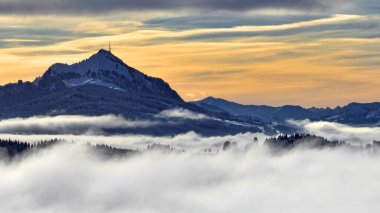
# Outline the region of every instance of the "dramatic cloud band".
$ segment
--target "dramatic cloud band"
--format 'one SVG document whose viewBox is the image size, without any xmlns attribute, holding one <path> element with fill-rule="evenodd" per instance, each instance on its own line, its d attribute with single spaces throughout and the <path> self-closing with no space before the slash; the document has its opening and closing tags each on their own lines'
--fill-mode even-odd
<svg viewBox="0 0 380 213">
<path fill-rule="evenodd" d="M 130 128 L 147 127 L 152 126 L 158 124 L 158 121 L 151 121 L 127 120 L 121 116 L 112 115 L 94 116 L 66 115 L 58 116 L 48 117 L 50 116 L 42 117 L 18 118 L 4 120 L 0 121 L 0 133 L 19 133 L 23 134 L 32 133 L 55 133 L 66 134 L 70 133 L 74 134 L 93 133 L 100 133 L 103 129 L 116 128 Z"/>
</svg>

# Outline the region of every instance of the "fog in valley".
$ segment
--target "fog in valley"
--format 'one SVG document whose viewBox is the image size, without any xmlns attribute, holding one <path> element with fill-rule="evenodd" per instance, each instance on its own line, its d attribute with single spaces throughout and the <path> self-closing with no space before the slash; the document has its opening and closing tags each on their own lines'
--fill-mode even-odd
<svg viewBox="0 0 380 213">
<path fill-rule="evenodd" d="M 145 120 L 137 121 L 130 121 L 118 116 L 109 115 L 97 117 L 73 116 L 21 118 L 0 121 L 0 139 L 9 139 L 32 143 L 55 138 L 64 142 L 39 151 L 0 161 L 1 172 L 0 181 L 0 212 L 163 212 L 339 212 L 375 212 L 379 208 L 380 186 L 378 181 L 380 174 L 379 153 L 374 149 L 363 148 L 380 137 L 380 130 L 376 127 L 352 127 L 335 123 L 303 121 L 289 121 L 292 125 L 297 126 L 302 133 L 316 134 L 331 140 L 344 140 L 353 146 L 313 148 L 298 147 L 281 152 L 275 152 L 263 142 L 270 136 L 259 133 L 250 133 L 213 137 L 205 137 L 193 132 L 172 136 L 132 135 L 125 134 L 115 135 L 104 134 L 103 129 L 112 125 L 119 128 L 129 128 L 156 125 L 156 121 Z M 105 158 L 88 148 L 87 143 L 96 144 L 106 144 L 113 147 L 140 151 L 130 155 Z M 147 150 L 148 146 L 154 144 L 169 145 L 172 150 Z M 164 112 L 157 116 L 183 116 L 185 112 L 173 113 Z M 229 149 L 222 150 L 226 140 L 237 145 Z M 210 119 L 194 114 L 190 114 L 188 119 Z"/>
</svg>

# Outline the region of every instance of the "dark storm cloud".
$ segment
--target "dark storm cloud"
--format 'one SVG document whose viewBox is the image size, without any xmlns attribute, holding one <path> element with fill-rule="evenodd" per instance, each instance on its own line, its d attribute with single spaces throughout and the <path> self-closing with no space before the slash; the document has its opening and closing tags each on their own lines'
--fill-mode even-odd
<svg viewBox="0 0 380 213">
<path fill-rule="evenodd" d="M 327 6 L 324 0 L 242 0 L 238 1 L 234 0 L 191 0 L 193 1 L 185 0 L 112 0 L 103 1 L 105 0 L 57 0 L 53 1 L 49 0 L 0 0 L 0 13 L 64 13 L 85 13 L 108 12 L 116 10 L 161 10 L 184 9 L 207 10 L 220 10 L 235 11 L 248 10 L 260 8 L 279 8 L 302 9 L 308 9 L 323 8 Z"/>
</svg>

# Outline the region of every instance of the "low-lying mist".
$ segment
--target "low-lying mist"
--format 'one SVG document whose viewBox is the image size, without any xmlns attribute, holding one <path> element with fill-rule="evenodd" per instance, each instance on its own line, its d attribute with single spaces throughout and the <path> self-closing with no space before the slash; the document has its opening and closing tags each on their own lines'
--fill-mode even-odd
<svg viewBox="0 0 380 213">
<path fill-rule="evenodd" d="M 265 213 L 324 212 L 344 213 L 357 212 L 377 212 L 380 207 L 380 174 L 379 153 L 373 149 L 356 148 L 348 146 L 314 148 L 300 147 L 279 153 L 262 144 L 269 136 L 259 133 L 243 133 L 235 135 L 208 137 L 192 132 L 171 136 L 159 137 L 148 135 L 103 135 L 100 129 L 107 126 L 110 121 L 120 121 L 111 125 L 132 129 L 134 125 L 155 125 L 149 121 L 134 123 L 114 115 L 93 118 L 77 117 L 60 117 L 63 122 L 46 118 L 35 118 L 0 122 L 0 139 L 10 139 L 33 143 L 54 138 L 67 141 L 39 151 L 20 156 L 10 161 L 0 160 L 0 212 L 41 212 L 45 213 L 76 212 L 150 212 L 164 213 L 211 212 L 261 212 Z M 302 121 L 291 121 L 304 133 L 318 134 L 329 139 L 346 141 L 357 145 L 370 144 L 380 136 L 378 128 L 351 127 L 335 123 Z M 117 148 L 141 150 L 133 155 L 105 158 L 82 144 L 107 144 Z M 147 146 L 155 143 L 169 146 L 181 151 L 167 152 L 146 150 Z M 82 134 L 72 134 L 74 124 L 83 129 L 92 129 Z M 236 142 L 236 148 L 223 151 L 225 141 Z M 167 112 L 160 116 L 181 116 L 184 112 L 171 114 Z M 52 133 L 36 134 L 41 130 L 52 129 Z M 17 134 L 22 129 L 29 133 Z M 195 115 L 191 119 L 204 119 Z"/>
<path fill-rule="evenodd" d="M 290 124 L 294 125 L 303 132 L 311 134 L 315 134 L 326 138 L 332 140 L 342 140 L 352 144 L 360 145 L 370 144 L 375 140 L 380 141 L 380 127 L 355 127 L 347 125 L 337 123 L 333 122 L 320 121 L 316 122 L 312 122 L 308 120 L 300 121 L 296 121 L 292 120 L 294 121 L 289 121 Z"/>
<path fill-rule="evenodd" d="M 146 152 L 128 157 L 106 159 L 98 157 L 83 146 L 64 143 L 11 163 L 1 163 L 0 188 L 1 212 L 144 212 L 266 212 L 345 212 L 375 212 L 379 209 L 380 185 L 378 181 L 380 173 L 379 155 L 370 154 L 365 150 L 352 150 L 343 148 L 327 149 L 296 149 L 281 155 L 274 154 L 264 147 L 254 147 L 248 151 L 227 151 L 216 154 L 196 153 L 191 152 L 179 153 Z"/>
</svg>

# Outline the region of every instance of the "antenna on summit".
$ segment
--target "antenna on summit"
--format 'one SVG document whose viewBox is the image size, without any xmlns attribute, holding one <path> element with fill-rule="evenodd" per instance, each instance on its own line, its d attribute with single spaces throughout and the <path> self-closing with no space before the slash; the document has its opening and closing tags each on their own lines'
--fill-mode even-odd
<svg viewBox="0 0 380 213">
<path fill-rule="evenodd" d="M 111 42 L 109 42 L 109 52 L 111 52 Z"/>
</svg>

